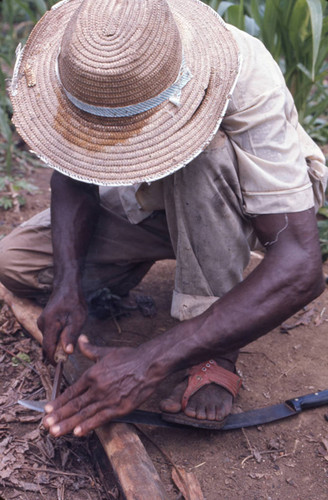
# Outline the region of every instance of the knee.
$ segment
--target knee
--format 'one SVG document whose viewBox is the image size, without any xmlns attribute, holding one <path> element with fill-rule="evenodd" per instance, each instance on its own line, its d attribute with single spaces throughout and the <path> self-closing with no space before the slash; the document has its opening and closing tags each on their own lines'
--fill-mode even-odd
<svg viewBox="0 0 328 500">
<path fill-rule="evenodd" d="M 2 239 L 0 243 L 0 282 L 7 288 L 12 291 L 14 291 L 12 288 L 16 286 L 14 284 L 17 279 L 18 271 L 19 264 L 22 264 L 21 260 L 21 256 L 19 257 L 17 249 L 13 243 L 11 235 L 10 234 Z"/>
<path fill-rule="evenodd" d="M 20 244 L 21 242 L 15 237 L 15 233 L 10 234 L 1 240 L 0 245 L 0 282 L 9 290 L 16 295 L 22 297 L 33 297 L 40 293 L 40 286 L 37 278 L 37 274 L 30 261 L 30 256 L 25 248 Z M 44 285 L 43 288 L 49 288 Z"/>
</svg>

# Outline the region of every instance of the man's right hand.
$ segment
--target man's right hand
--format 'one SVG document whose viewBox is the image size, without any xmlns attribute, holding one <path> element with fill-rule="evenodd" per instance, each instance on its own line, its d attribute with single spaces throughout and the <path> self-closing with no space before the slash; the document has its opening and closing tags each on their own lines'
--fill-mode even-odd
<svg viewBox="0 0 328 500">
<path fill-rule="evenodd" d="M 98 220 L 99 210 L 99 187 L 74 180 L 56 171 L 52 174 L 51 185 L 51 221 L 54 267 L 53 291 L 48 303 L 38 321 L 38 325 L 44 337 L 43 348 L 50 361 L 54 362 L 54 356 L 57 345 L 60 341 L 64 350 L 68 354 L 72 353 L 87 315 L 87 306 L 82 290 L 82 275 L 85 260 L 91 239 Z"/>
<path fill-rule="evenodd" d="M 60 342 L 64 350 L 67 354 L 71 354 L 74 350 L 78 338 L 87 316 L 87 306 L 83 296 L 72 292 L 72 290 L 63 291 L 59 290 L 53 293 L 49 301 L 38 320 L 38 326 L 43 335 L 43 349 L 48 359 L 54 363 L 54 356 L 57 345 Z"/>
</svg>

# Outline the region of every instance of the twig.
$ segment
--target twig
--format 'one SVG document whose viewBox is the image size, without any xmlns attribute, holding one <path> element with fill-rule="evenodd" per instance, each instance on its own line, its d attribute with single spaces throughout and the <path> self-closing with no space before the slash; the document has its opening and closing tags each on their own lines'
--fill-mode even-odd
<svg viewBox="0 0 328 500">
<path fill-rule="evenodd" d="M 291 453 L 284 453 L 284 454 L 279 456 L 276 458 L 277 460 L 283 458 L 288 457 L 292 455 Z"/>
<path fill-rule="evenodd" d="M 248 459 L 255 458 L 256 461 L 257 459 L 256 455 L 257 453 L 261 459 L 262 455 L 277 453 L 284 452 L 284 449 L 272 450 L 259 451 L 254 448 L 251 444 L 249 439 L 246 433 L 244 428 L 241 428 L 242 432 L 247 442 L 248 449 L 251 453 L 251 454 L 247 456 L 242 460 L 241 464 L 242 468 Z"/>
<path fill-rule="evenodd" d="M 45 465 L 46 463 L 46 462 L 38 457 L 39 456 L 34 453 L 34 452 L 29 449 L 29 453 L 32 455 L 31 458 L 33 460 L 42 465 Z M 40 451 L 39 448 L 38 450 Z M 32 444 L 34 444 L 33 442 Z M 35 444 L 34 446 L 36 446 Z"/>
<path fill-rule="evenodd" d="M 248 447 L 249 451 L 253 451 L 254 448 L 252 446 L 246 433 L 244 428 L 241 429 L 244 436 L 247 442 Z"/>
<path fill-rule="evenodd" d="M 119 334 L 123 333 L 122 332 L 122 330 L 119 324 L 114 315 L 111 316 L 111 317 L 116 327 Z"/>
<path fill-rule="evenodd" d="M 40 493 L 43 499 L 44 499 L 46 498 L 42 491 L 41 484 L 40 486 L 40 481 L 38 479 L 38 475 L 37 478 L 37 484 L 39 488 Z"/>
<path fill-rule="evenodd" d="M 57 496 L 58 500 L 65 500 L 65 484 L 63 484 L 59 487 L 57 487 Z"/>
<path fill-rule="evenodd" d="M 242 431 L 245 438 L 247 442 L 248 448 L 251 453 L 252 454 L 246 457 L 246 458 L 242 460 L 241 465 L 242 466 L 244 465 L 247 460 L 251 458 L 255 458 L 256 461 L 261 461 L 261 455 L 259 451 L 251 445 L 250 441 L 243 427 L 242 430 Z"/>
<path fill-rule="evenodd" d="M 206 461 L 203 462 L 199 464 L 197 464 L 197 465 L 192 467 L 191 470 L 198 468 L 206 464 Z"/>
<path fill-rule="evenodd" d="M 252 454 L 250 455 L 249 455 L 243 459 L 241 463 L 241 467 L 243 467 L 246 461 L 252 458 L 254 458 L 254 455 Z"/>
<path fill-rule="evenodd" d="M 278 450 L 274 449 L 276 450 L 270 450 L 260 451 L 259 453 L 262 455 L 267 454 L 280 453 L 286 451 L 283 449 L 276 449 Z"/>
<path fill-rule="evenodd" d="M 38 469 L 26 467 L 21 467 L 20 470 L 23 470 L 35 472 L 44 472 L 52 474 L 62 475 L 76 477 L 83 477 L 89 479 L 92 483 L 92 479 L 89 475 L 85 474 L 82 474 L 72 473 L 46 468 L 36 468 Z"/>
<path fill-rule="evenodd" d="M 287 376 L 288 373 L 294 369 L 297 365 L 298 364 L 294 364 L 293 366 L 286 371 L 280 374 L 280 377 L 279 375 L 278 380 L 284 376 Z"/>
<path fill-rule="evenodd" d="M 259 455 L 261 456 L 267 454 L 279 453 L 284 452 L 284 449 L 280 449 L 278 450 L 274 450 L 258 451 Z M 254 453 L 250 454 L 252 455 L 249 455 L 242 460 L 241 465 L 242 466 L 244 465 L 246 461 L 252 458 L 256 458 L 254 457 Z M 276 458 L 281 458 L 291 455 L 289 454 L 285 454 L 283 455 Z"/>
<path fill-rule="evenodd" d="M 18 359 L 21 364 L 22 362 L 22 364 L 30 369 L 38 375 L 39 378 L 40 376 L 40 375 L 36 369 L 29 363 L 19 358 L 18 355 L 16 355 L 12 352 L 0 345 L 0 349 L 2 350 L 12 357 Z"/>
</svg>

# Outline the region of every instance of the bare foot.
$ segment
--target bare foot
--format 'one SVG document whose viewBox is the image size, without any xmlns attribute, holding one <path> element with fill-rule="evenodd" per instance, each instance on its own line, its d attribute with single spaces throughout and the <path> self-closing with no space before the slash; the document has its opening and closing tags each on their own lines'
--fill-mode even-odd
<svg viewBox="0 0 328 500">
<path fill-rule="evenodd" d="M 201 388 L 193 395 L 190 398 L 184 412 L 189 417 L 196 418 L 201 420 L 208 419 L 206 420 L 220 421 L 230 414 L 233 402 L 233 397 L 229 391 L 216 384 L 208 384 Z M 182 397 L 187 386 L 188 380 L 184 374 L 184 380 L 177 385 L 172 393 L 168 398 L 161 401 L 160 405 L 160 409 L 165 412 L 172 413 L 177 413 L 181 411 L 181 405 Z M 234 364 L 229 360 L 217 358 L 215 360 L 218 365 L 230 371 L 234 372 Z"/>
</svg>

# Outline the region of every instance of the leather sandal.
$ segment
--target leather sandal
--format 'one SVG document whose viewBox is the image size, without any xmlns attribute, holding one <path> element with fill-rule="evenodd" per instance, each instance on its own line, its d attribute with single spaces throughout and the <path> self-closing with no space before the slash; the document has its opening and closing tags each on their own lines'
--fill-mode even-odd
<svg viewBox="0 0 328 500">
<path fill-rule="evenodd" d="M 182 397 L 181 407 L 182 411 L 178 413 L 174 413 L 162 412 L 161 415 L 164 420 L 171 422 L 198 427 L 205 427 L 211 429 L 218 429 L 224 425 L 226 418 L 219 421 L 215 420 L 200 419 L 189 417 L 183 412 L 187 406 L 190 397 L 207 384 L 213 383 L 225 388 L 229 392 L 232 394 L 233 398 L 236 398 L 242 383 L 242 379 L 234 373 L 218 365 L 214 360 L 210 360 L 210 361 L 196 365 L 188 370 L 188 385 Z"/>
</svg>

